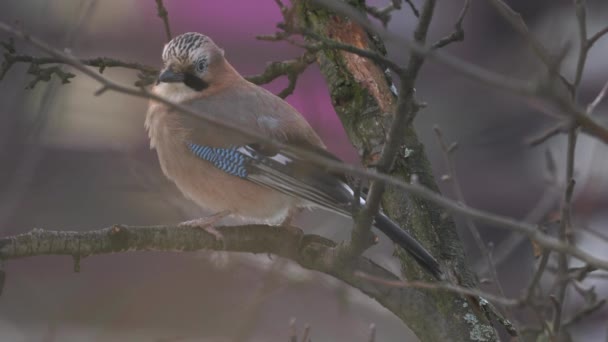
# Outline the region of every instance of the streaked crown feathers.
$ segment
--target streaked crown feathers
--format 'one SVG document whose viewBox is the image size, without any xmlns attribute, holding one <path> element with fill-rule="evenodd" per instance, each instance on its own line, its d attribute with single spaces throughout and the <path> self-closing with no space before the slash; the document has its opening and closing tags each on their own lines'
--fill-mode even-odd
<svg viewBox="0 0 608 342">
<path fill-rule="evenodd" d="M 217 47 L 213 41 L 208 37 L 202 34 L 195 32 L 189 32 L 180 35 L 172 39 L 170 42 L 166 44 L 163 50 L 162 57 L 163 61 L 178 60 L 182 61 L 189 60 L 194 60 L 199 57 L 200 54 L 205 52 L 210 53 L 215 49 L 221 55 L 223 55 L 223 50 Z"/>
</svg>

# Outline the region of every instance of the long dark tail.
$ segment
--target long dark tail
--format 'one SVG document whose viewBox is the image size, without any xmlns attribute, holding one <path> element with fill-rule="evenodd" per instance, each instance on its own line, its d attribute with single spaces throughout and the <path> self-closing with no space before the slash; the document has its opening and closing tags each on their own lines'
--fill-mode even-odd
<svg viewBox="0 0 608 342">
<path fill-rule="evenodd" d="M 394 242 L 400 246 L 414 258 L 426 271 L 439 280 L 443 280 L 443 273 L 440 268 L 439 264 L 433 256 L 415 239 L 406 231 L 404 230 L 382 213 L 380 213 L 376 216 L 374 226 L 381 231 Z"/>
</svg>

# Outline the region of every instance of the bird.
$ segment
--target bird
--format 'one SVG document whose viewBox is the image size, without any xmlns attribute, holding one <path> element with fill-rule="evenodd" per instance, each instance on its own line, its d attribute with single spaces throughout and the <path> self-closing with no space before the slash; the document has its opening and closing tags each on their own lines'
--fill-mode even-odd
<svg viewBox="0 0 608 342">
<path fill-rule="evenodd" d="M 203 115 L 244 127 L 260 135 L 288 145 L 296 146 L 335 160 L 340 160 L 329 152 L 321 139 L 302 115 L 284 100 L 265 89 L 246 80 L 225 58 L 224 50 L 217 46 L 212 39 L 202 33 L 188 32 L 175 37 L 166 44 L 162 52 L 163 67 L 152 90 L 154 94 L 176 103 L 189 106 L 202 116 L 184 114 L 158 101 L 150 100 L 145 122 L 151 148 L 155 149 L 164 175 L 176 185 L 183 195 L 213 214 L 207 222 L 212 223 L 228 215 L 247 224 L 281 225 L 301 210 L 308 208 L 321 208 L 346 217 L 352 217 L 354 203 L 365 204 L 365 200 L 349 186 L 345 176 L 324 169 L 295 154 L 269 145 L 202 118 Z M 421 243 L 380 211 L 374 218 L 374 226 L 406 251 L 431 275 L 437 279 L 443 279 L 443 274 L 440 265 Z"/>
</svg>

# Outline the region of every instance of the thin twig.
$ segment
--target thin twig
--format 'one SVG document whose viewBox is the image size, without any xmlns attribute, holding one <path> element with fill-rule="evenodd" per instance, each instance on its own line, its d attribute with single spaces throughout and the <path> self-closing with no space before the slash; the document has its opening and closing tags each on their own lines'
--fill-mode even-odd
<svg viewBox="0 0 608 342">
<path fill-rule="evenodd" d="M 534 37 L 520 14 L 512 9 L 511 7 L 502 0 L 487 0 L 508 23 L 523 36 L 534 52 L 545 65 L 548 66 L 554 64 L 546 48 Z"/>
<path fill-rule="evenodd" d="M 418 10 L 414 4 L 413 4 L 412 0 L 405 0 L 405 1 L 409 6 L 411 10 L 415 16 L 415 17 L 419 18 L 420 16 L 420 14 Z M 392 0 L 394 1 L 396 0 Z"/>
<path fill-rule="evenodd" d="M 454 154 L 458 145 L 455 142 L 449 145 L 444 141 L 442 132 L 439 126 L 434 126 L 434 130 L 439 145 L 440 145 L 446 166 L 447 170 L 447 179 L 451 183 L 457 201 L 463 204 L 466 204 L 465 197 L 459 181 L 456 176 L 456 169 L 454 159 Z M 466 225 L 476 244 L 481 254 L 482 258 L 486 260 L 488 269 L 493 282 L 498 290 L 499 294 L 504 297 L 505 293 L 499 280 L 497 272 L 489 249 L 484 242 L 478 229 L 474 221 L 470 218 L 465 218 Z"/>
<path fill-rule="evenodd" d="M 524 294 L 525 301 L 528 302 L 532 299 L 535 293 L 537 287 L 543 275 L 547 265 L 549 259 L 550 253 L 549 251 L 543 251 L 539 262 L 538 267 Z"/>
<path fill-rule="evenodd" d="M 572 199 L 575 182 L 574 179 L 574 169 L 578 127 L 574 125 L 569 128 L 568 135 L 566 163 L 566 174 L 565 178 L 566 186 L 565 193 L 562 202 L 560 227 L 559 228 L 559 238 L 562 242 L 567 244 L 569 241 L 569 234 L 572 230 L 571 218 Z M 573 84 L 573 99 L 576 101 L 581 80 L 588 53 L 587 36 L 586 7 L 584 1 L 580 0 L 574 0 L 575 9 L 579 30 L 579 52 L 575 76 Z M 555 301 L 556 308 L 553 319 L 553 331 L 559 338 L 562 322 L 562 315 L 568 286 L 570 281 L 568 277 L 568 255 L 561 252 L 558 256 L 558 272 L 556 276 L 556 283 L 558 287 L 557 294 Z"/>
<path fill-rule="evenodd" d="M 459 42 L 464 40 L 465 35 L 463 27 L 462 28 L 463 21 L 469 9 L 470 5 L 470 0 L 464 0 L 464 4 L 462 9 L 454 26 L 454 30 L 448 35 L 442 38 L 436 42 L 432 45 L 432 49 L 438 49 L 446 46 L 454 42 Z"/>
<path fill-rule="evenodd" d="M 132 62 L 128 62 L 106 57 L 100 57 L 89 59 L 78 59 L 80 64 L 97 68 L 100 73 L 104 72 L 106 68 L 113 67 L 119 67 L 141 71 L 140 79 L 136 83 L 137 86 L 145 86 L 154 83 L 158 73 L 158 69 L 144 64 Z M 31 66 L 37 66 L 39 70 L 43 70 L 38 66 L 50 64 L 67 64 L 64 58 L 48 57 L 37 57 L 26 55 L 4 53 L 4 61 L 0 69 L 0 81 L 12 66 L 18 63 L 25 63 Z M 66 75 L 68 80 L 75 76 L 69 73 Z M 31 72 L 29 73 L 37 74 L 37 72 Z M 57 75 L 62 79 L 61 75 Z"/>
<path fill-rule="evenodd" d="M 443 290 L 467 296 L 473 296 L 479 298 L 484 298 L 492 302 L 506 306 L 512 306 L 510 307 L 521 305 L 521 301 L 517 299 L 511 299 L 485 292 L 472 288 L 445 283 L 432 283 L 420 281 L 392 280 L 384 279 L 361 272 L 355 272 L 355 276 L 377 283 L 392 287 L 425 289 L 432 290 Z"/>
<path fill-rule="evenodd" d="M 579 87 L 580 83 L 582 79 L 584 68 L 587 61 L 587 55 L 589 50 L 592 45 L 589 45 L 587 39 L 586 7 L 584 1 L 585 0 L 574 0 L 579 32 L 579 53 L 573 85 L 575 92 L 574 98 L 576 99 L 576 93 Z"/>
<path fill-rule="evenodd" d="M 159 18 L 163 21 L 165 33 L 166 34 L 167 42 L 169 42 L 172 38 L 172 36 L 169 23 L 168 12 L 165 7 L 163 1 L 164 0 L 155 0 L 156 2 L 157 10 L 157 14 Z"/>
<path fill-rule="evenodd" d="M 571 206 L 574 184 L 574 163 L 577 135 L 577 129 L 572 127 L 568 135 L 567 159 L 566 166 L 566 180 L 567 184 L 566 189 L 562 203 L 561 218 L 559 232 L 559 238 L 564 244 L 568 244 L 569 238 L 569 233 L 572 229 L 571 222 Z M 567 276 L 568 270 L 568 255 L 561 252 L 558 256 L 558 273 L 556 277 L 556 281 L 558 285 L 558 293 L 554 300 L 559 309 L 554 311 L 553 330 L 557 336 L 562 322 L 561 313 L 562 313 L 569 279 Z"/>
<path fill-rule="evenodd" d="M 365 5 L 365 8 L 368 13 L 382 22 L 383 26 L 387 26 L 391 18 L 391 12 L 392 12 L 399 9 L 393 5 L 395 4 L 392 3 L 383 8 L 378 8 L 373 6 Z"/>
<path fill-rule="evenodd" d="M 281 76 L 287 76 L 289 82 L 287 87 L 278 94 L 279 97 L 284 98 L 292 94 L 295 88 L 298 76 L 305 71 L 307 67 L 315 61 L 316 57 L 314 53 L 308 51 L 298 58 L 279 62 L 273 62 L 268 65 L 267 66 L 262 74 L 245 77 L 251 82 L 258 84 L 266 84 Z"/>
<path fill-rule="evenodd" d="M 604 85 L 601 90 L 595 98 L 587 107 L 587 114 L 590 115 L 595 111 L 595 109 L 604 99 L 608 90 L 608 80 Z"/>
<path fill-rule="evenodd" d="M 434 126 L 434 131 L 442 152 L 447 169 L 447 174 L 445 179 L 449 181 L 452 185 L 457 201 L 463 204 L 466 204 L 465 198 L 460 183 L 457 178 L 454 157 L 454 153 L 459 145 L 455 142 L 449 145 L 444 141 L 442 132 L 438 126 Z M 486 246 L 474 221 L 470 217 L 465 217 L 465 221 L 470 233 L 473 237 L 483 259 L 485 259 L 492 281 L 496 287 L 500 296 L 505 297 L 505 293 L 497 273 L 491 250 Z M 488 308 L 488 313 L 501 318 L 501 323 L 508 323 L 508 325 L 514 332 L 515 330 L 508 320 L 504 319 L 496 311 L 495 307 Z M 509 307 L 506 307 L 505 310 L 508 317 L 513 315 Z"/>
<path fill-rule="evenodd" d="M 587 48 L 589 49 L 600 39 L 607 34 L 608 34 L 608 26 L 599 31 L 587 40 Z"/>
<path fill-rule="evenodd" d="M 549 139 L 562 133 L 567 132 L 567 128 L 573 124 L 571 123 L 558 122 L 558 123 L 533 136 L 526 139 L 526 144 L 530 146 L 537 146 L 543 143 Z"/>
</svg>

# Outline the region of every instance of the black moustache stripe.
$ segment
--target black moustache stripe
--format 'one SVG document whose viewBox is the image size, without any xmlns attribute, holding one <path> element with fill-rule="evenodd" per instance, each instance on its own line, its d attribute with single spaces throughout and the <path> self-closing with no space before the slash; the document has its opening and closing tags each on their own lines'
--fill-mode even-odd
<svg viewBox="0 0 608 342">
<path fill-rule="evenodd" d="M 209 84 L 198 77 L 194 75 L 189 73 L 185 73 L 184 79 L 183 83 L 190 88 L 196 91 L 201 91 L 205 89 L 209 86 Z"/>
</svg>

